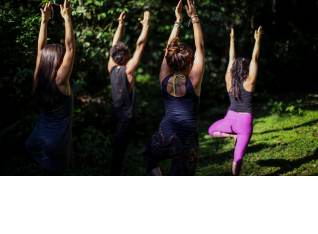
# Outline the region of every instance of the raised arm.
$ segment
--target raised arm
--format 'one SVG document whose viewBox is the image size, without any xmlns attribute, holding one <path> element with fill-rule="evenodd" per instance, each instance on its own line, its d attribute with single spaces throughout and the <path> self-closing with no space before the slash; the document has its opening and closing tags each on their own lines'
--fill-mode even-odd
<svg viewBox="0 0 318 234">
<path fill-rule="evenodd" d="M 167 46 L 169 45 L 173 38 L 178 37 L 178 35 L 180 30 L 180 26 L 183 20 L 182 11 L 182 0 L 180 0 L 175 10 L 176 20 L 175 24 L 168 40 Z M 167 63 L 166 58 L 165 58 L 168 51 L 166 49 L 166 51 L 161 67 L 159 78 L 160 84 L 165 77 L 171 74 L 171 72 L 170 68 Z"/>
<path fill-rule="evenodd" d="M 38 66 L 40 62 L 41 54 L 43 49 L 47 44 L 47 24 L 49 20 L 51 12 L 51 3 L 46 3 L 43 11 L 42 7 L 40 10 L 41 10 L 42 17 L 40 29 L 39 33 L 38 44 L 37 58 L 36 62 L 36 66 L 34 74 L 34 79 L 35 79 L 38 68 Z"/>
<path fill-rule="evenodd" d="M 121 39 L 122 31 L 122 26 L 123 28 L 125 17 L 126 19 L 125 11 L 123 11 L 118 19 L 119 23 L 118 22 L 118 27 L 115 34 L 113 39 L 112 46 L 116 45 Z M 111 56 L 109 56 L 108 68 L 109 74 L 111 69 L 111 68 L 117 64 L 113 61 L 113 60 Z"/>
<path fill-rule="evenodd" d="M 230 41 L 229 59 L 229 62 L 226 73 L 225 78 L 226 83 L 230 85 L 231 83 L 232 76 L 231 75 L 231 69 L 236 58 L 235 47 L 235 37 L 234 30 L 235 29 L 231 28 Z"/>
<path fill-rule="evenodd" d="M 188 4 L 188 5 L 185 6 L 187 11 L 188 16 L 190 17 L 193 25 L 194 32 L 195 48 L 196 46 L 195 56 L 192 69 L 191 70 L 189 74 L 189 77 L 195 89 L 197 96 L 200 96 L 202 79 L 203 79 L 204 69 L 205 64 L 204 49 L 204 42 L 203 35 L 199 19 L 196 10 L 195 5 L 193 0 L 187 0 Z"/>
<path fill-rule="evenodd" d="M 131 89 L 134 85 L 135 80 L 134 73 L 136 70 L 140 62 L 143 51 L 146 45 L 148 34 L 150 22 L 150 14 L 147 10 L 145 13 L 144 11 L 144 17 L 143 21 L 141 18 L 138 19 L 143 26 L 142 31 L 138 39 L 136 44 L 136 48 L 135 52 L 133 56 L 128 62 L 126 66 L 126 69 L 127 79 L 130 84 Z"/>
<path fill-rule="evenodd" d="M 262 33 L 262 28 L 261 26 L 257 29 L 259 30 L 255 30 L 254 39 L 255 37 L 255 43 L 253 51 L 252 58 L 250 65 L 249 72 L 248 82 L 254 85 L 257 77 L 258 69 L 258 61 L 260 49 L 260 41 Z"/>
<path fill-rule="evenodd" d="M 66 51 L 61 65 L 57 73 L 56 82 L 58 86 L 64 86 L 68 88 L 69 88 L 69 79 L 72 71 L 75 55 L 76 46 L 75 45 L 75 40 L 71 18 L 71 11 L 70 2 L 69 0 L 65 0 L 64 2 L 64 6 L 60 4 L 60 12 L 65 21 L 65 47 Z"/>
</svg>

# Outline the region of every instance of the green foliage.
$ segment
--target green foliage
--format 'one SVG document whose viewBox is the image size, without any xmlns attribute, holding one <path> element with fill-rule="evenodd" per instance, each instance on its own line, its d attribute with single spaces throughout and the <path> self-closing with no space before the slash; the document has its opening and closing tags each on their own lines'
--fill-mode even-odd
<svg viewBox="0 0 318 234">
<path fill-rule="evenodd" d="M 298 115 L 301 115 L 303 112 L 304 111 L 300 108 L 303 107 L 302 99 L 298 99 L 298 100 L 295 101 L 297 102 L 291 103 L 289 104 L 285 111 L 289 111 L 291 116 L 292 114 L 293 116 L 294 111 L 298 110 L 297 111 Z"/>
<path fill-rule="evenodd" d="M 279 115 L 281 114 L 283 110 L 282 105 L 283 107 L 283 103 L 282 101 L 278 102 L 279 101 L 273 101 L 271 98 L 267 104 L 270 108 L 271 107 L 270 113 L 272 114 Z"/>
</svg>

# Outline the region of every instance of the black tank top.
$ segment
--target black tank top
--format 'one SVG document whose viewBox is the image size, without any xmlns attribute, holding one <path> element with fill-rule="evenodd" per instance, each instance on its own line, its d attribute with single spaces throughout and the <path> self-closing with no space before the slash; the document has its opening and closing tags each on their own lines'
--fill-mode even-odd
<svg viewBox="0 0 318 234">
<path fill-rule="evenodd" d="M 252 102 L 253 98 L 253 92 L 249 92 L 245 90 L 243 86 L 244 81 L 243 78 L 240 82 L 240 87 L 239 85 L 240 91 L 240 97 L 236 100 L 233 98 L 231 92 L 228 92 L 231 104 L 228 110 L 231 110 L 237 112 L 243 112 L 253 114 Z"/>
<path fill-rule="evenodd" d="M 127 79 L 126 70 L 126 66 L 121 66 L 118 70 L 115 65 L 111 69 L 111 73 L 110 78 L 111 76 L 112 95 L 113 101 L 112 106 L 122 109 L 125 115 L 129 118 L 135 117 L 137 116 L 137 112 L 135 96 L 135 85 L 133 88 L 131 94 L 128 93 L 127 86 L 128 82 Z"/>
</svg>

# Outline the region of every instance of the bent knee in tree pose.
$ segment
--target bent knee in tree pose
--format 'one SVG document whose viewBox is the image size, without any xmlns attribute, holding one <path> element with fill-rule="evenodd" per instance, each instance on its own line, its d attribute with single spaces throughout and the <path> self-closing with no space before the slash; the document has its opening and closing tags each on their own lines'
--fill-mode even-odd
<svg viewBox="0 0 318 234">
<path fill-rule="evenodd" d="M 117 30 L 114 36 L 112 46 L 110 50 L 110 56 L 108 64 L 108 70 L 110 74 L 112 90 L 112 97 L 113 101 L 110 110 L 111 118 L 117 129 L 114 145 L 113 157 L 112 158 L 110 175 L 120 175 L 121 169 L 123 162 L 126 149 L 127 151 L 128 144 L 132 136 L 135 118 L 137 114 L 135 91 L 135 78 L 134 73 L 138 66 L 147 41 L 149 25 L 150 25 L 150 15 L 148 11 L 144 12 L 144 19 L 138 19 L 143 27 L 136 44 L 136 49 L 133 56 L 129 61 L 130 52 L 127 46 L 122 42 L 120 42 L 121 38 L 122 30 L 126 16 L 124 10 L 118 19 L 119 23 Z"/>
<path fill-rule="evenodd" d="M 47 24 L 49 20 L 51 12 L 51 3 L 46 3 L 45 8 L 41 9 L 42 17 L 38 42 L 38 49 L 32 93 L 36 101 L 41 108 L 41 115 L 39 120 L 31 135 L 26 141 L 25 146 L 28 152 L 43 168 L 43 175 L 59 175 L 66 171 L 72 166 L 73 160 L 72 137 L 73 97 L 73 92 L 71 89 L 69 81 L 73 66 L 75 55 L 75 40 L 72 26 L 70 4 L 69 0 L 65 0 L 64 5 L 60 5 L 60 11 L 65 23 L 65 48 L 58 44 L 51 44 L 47 45 Z"/>
<path fill-rule="evenodd" d="M 182 1 L 179 1 L 175 11 L 176 19 L 174 27 L 169 38 L 159 76 L 159 80 L 161 87 L 161 91 L 164 98 L 165 106 L 165 114 L 159 126 L 158 130 L 151 138 L 142 151 L 146 166 L 146 170 L 154 175 L 162 175 L 159 162 L 168 158 L 172 159 L 170 175 L 194 175 L 199 152 L 197 120 L 199 109 L 201 86 L 204 70 L 204 45 L 202 32 L 198 15 L 197 15 L 193 0 L 187 0 L 188 4 L 186 8 L 188 15 L 191 19 L 193 24 L 196 53 L 186 44 L 177 44 L 181 40 L 177 38 L 183 18 L 182 15 Z"/>
<path fill-rule="evenodd" d="M 234 159 L 232 167 L 232 175 L 239 175 L 241 168 L 242 161 L 244 153 L 252 135 L 253 129 L 253 110 L 252 106 L 253 92 L 254 92 L 258 69 L 258 62 L 260 46 L 260 42 L 262 31 L 262 26 L 256 31 L 255 29 L 254 39 L 255 37 L 255 44 L 250 65 L 248 59 L 240 57 L 236 59 L 235 48 L 235 39 L 234 30 L 232 27 L 230 37 L 231 37 L 229 58 L 229 62 L 225 78 L 228 93 L 231 103 L 225 118 L 214 123 L 209 129 L 209 134 L 213 137 L 233 137 L 235 144 Z"/>
</svg>

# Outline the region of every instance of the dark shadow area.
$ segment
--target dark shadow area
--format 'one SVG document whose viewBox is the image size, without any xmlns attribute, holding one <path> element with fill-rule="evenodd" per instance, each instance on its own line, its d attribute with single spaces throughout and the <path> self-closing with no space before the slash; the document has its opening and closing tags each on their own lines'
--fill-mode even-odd
<svg viewBox="0 0 318 234">
<path fill-rule="evenodd" d="M 234 158 L 234 149 L 232 149 L 232 150 L 219 153 L 211 152 L 212 153 L 205 156 L 200 156 L 198 162 L 198 167 L 202 166 L 206 166 L 208 164 L 222 164 L 226 161 Z M 264 148 L 266 148 L 269 146 L 266 144 L 257 144 L 259 145 L 248 146 L 246 150 L 245 154 L 250 153 L 256 153 Z"/>
<path fill-rule="evenodd" d="M 293 161 L 282 159 L 277 159 L 261 160 L 257 161 L 257 164 L 261 166 L 272 167 L 280 167 L 280 169 L 272 173 L 265 175 L 268 176 L 277 176 L 281 174 L 284 174 L 295 169 L 295 168 L 299 168 L 300 166 L 313 160 L 317 160 L 318 158 L 318 149 L 316 149 L 316 151 L 312 154 L 300 159 L 292 160 Z"/>
</svg>

